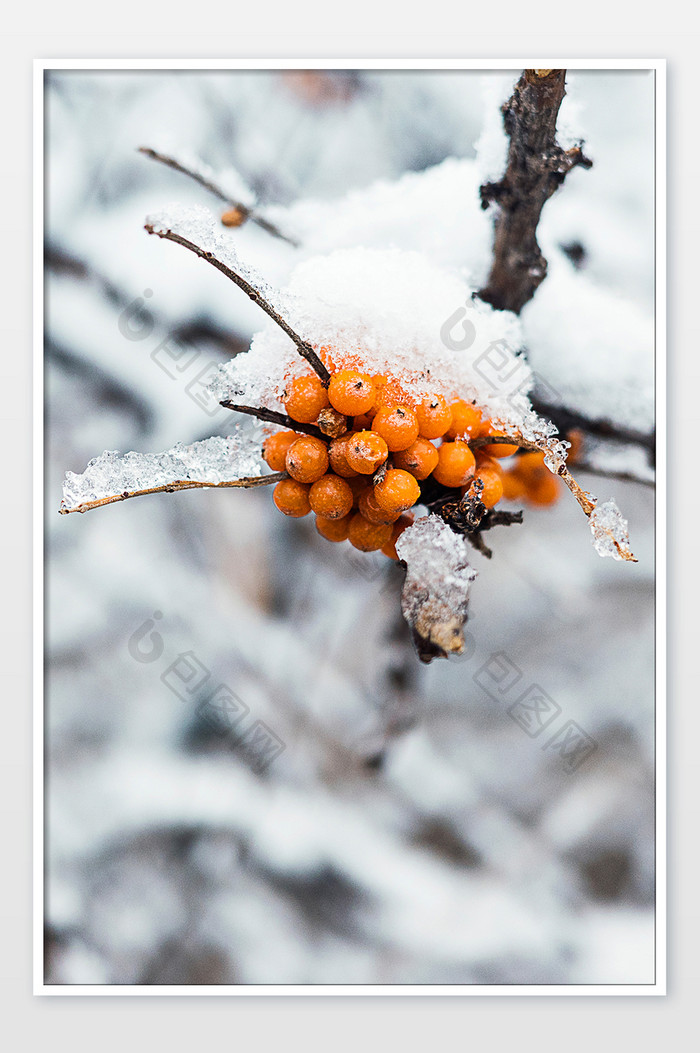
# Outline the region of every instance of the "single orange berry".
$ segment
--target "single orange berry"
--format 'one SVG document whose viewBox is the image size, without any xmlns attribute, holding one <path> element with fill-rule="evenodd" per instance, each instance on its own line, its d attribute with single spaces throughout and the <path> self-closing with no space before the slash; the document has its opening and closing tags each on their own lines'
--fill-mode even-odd
<svg viewBox="0 0 700 1053">
<path fill-rule="evenodd" d="M 374 524 L 393 524 L 401 513 L 395 512 L 389 512 L 383 509 L 378 505 L 374 496 L 373 490 L 370 486 L 361 494 L 358 505 L 360 513 L 370 522 Z"/>
<path fill-rule="evenodd" d="M 446 432 L 447 437 L 451 439 L 462 437 L 471 438 L 476 436 L 482 423 L 482 415 L 480 409 L 472 403 L 460 399 L 453 402 L 451 408 L 452 420 Z"/>
<path fill-rule="evenodd" d="M 273 471 L 277 472 L 285 470 L 285 464 L 286 454 L 291 444 L 300 437 L 295 431 L 281 431 L 267 437 L 263 445 L 263 456 L 266 462 Z"/>
<path fill-rule="evenodd" d="M 309 500 L 311 508 L 316 514 L 327 519 L 339 519 L 348 515 L 353 506 L 354 499 L 352 490 L 346 481 L 336 475 L 328 473 L 312 484 L 309 493 Z"/>
<path fill-rule="evenodd" d="M 372 421 L 375 414 L 371 411 L 365 414 L 355 415 L 353 422 L 353 430 L 357 431 L 370 430 L 372 426 Z"/>
<path fill-rule="evenodd" d="M 505 458 L 517 453 L 519 448 L 516 444 L 502 443 L 495 443 L 491 444 L 486 444 L 480 448 L 484 453 L 494 458 Z M 496 435 L 500 436 L 505 434 L 504 428 L 490 420 L 485 420 L 478 431 L 478 437 L 483 438 Z"/>
<path fill-rule="evenodd" d="M 503 491 L 503 496 L 506 500 L 513 501 L 522 499 L 525 493 L 525 485 L 521 477 L 514 471 L 504 472 L 502 479 Z"/>
<path fill-rule="evenodd" d="M 273 493 L 273 499 L 276 506 L 283 514 L 296 518 L 304 517 L 311 509 L 308 495 L 309 487 L 293 479 L 283 479 L 275 487 Z"/>
<path fill-rule="evenodd" d="M 323 409 L 329 405 L 328 394 L 321 381 L 316 375 L 298 377 L 292 380 L 286 385 L 284 400 L 287 413 L 293 420 L 306 423 L 314 423 Z"/>
<path fill-rule="evenodd" d="M 227 227 L 239 227 L 243 224 L 247 217 L 247 213 L 243 209 L 236 207 L 225 210 L 221 216 L 221 223 Z"/>
<path fill-rule="evenodd" d="M 376 394 L 376 390 L 370 376 L 355 370 L 343 369 L 334 374 L 331 378 L 328 389 L 328 396 L 333 407 L 341 413 L 352 416 L 368 412 L 374 404 Z"/>
<path fill-rule="evenodd" d="M 424 480 L 432 473 L 439 461 L 438 449 L 427 439 L 420 437 L 405 450 L 397 452 L 392 459 L 395 467 L 408 471 L 418 480 Z"/>
<path fill-rule="evenodd" d="M 453 419 L 453 410 L 442 396 L 436 395 L 417 407 L 415 411 L 419 426 L 419 434 L 426 439 L 433 439 L 442 437 L 451 426 Z"/>
<path fill-rule="evenodd" d="M 366 475 L 356 474 L 352 478 L 348 478 L 347 481 L 353 493 L 354 507 L 358 506 L 363 493 L 372 489 L 372 485 L 371 478 Z"/>
<path fill-rule="evenodd" d="M 329 445 L 329 459 L 331 468 L 336 474 L 345 478 L 350 478 L 358 474 L 349 464 L 347 460 L 348 445 L 351 435 L 347 434 L 332 441 Z"/>
<path fill-rule="evenodd" d="M 492 469 L 500 475 L 503 476 L 503 465 L 492 456 L 483 452 L 483 450 L 475 450 L 474 454 L 477 464 L 477 473 L 480 468 L 487 468 Z"/>
<path fill-rule="evenodd" d="M 390 541 L 382 547 L 381 551 L 385 555 L 394 560 L 398 560 L 398 555 L 396 549 L 396 543 L 404 530 L 414 522 L 414 516 L 410 513 L 403 513 L 400 517 L 394 524 Z"/>
<path fill-rule="evenodd" d="M 545 507 L 554 504 L 558 499 L 560 495 L 560 489 L 556 477 L 550 473 L 548 469 L 545 469 L 547 475 L 537 479 L 535 485 L 526 491 L 525 498 L 532 505 Z"/>
<path fill-rule="evenodd" d="M 349 524 L 351 519 L 350 514 L 340 519 L 328 519 L 318 516 L 316 518 L 316 528 L 319 534 L 331 542 L 341 542 L 347 540 Z"/>
<path fill-rule="evenodd" d="M 328 471 L 329 463 L 328 448 L 322 440 L 312 436 L 302 436 L 289 446 L 285 461 L 286 470 L 292 478 L 302 483 L 312 483 L 319 479 Z"/>
<path fill-rule="evenodd" d="M 475 474 L 474 479 L 480 479 L 483 484 L 483 490 L 480 498 L 483 504 L 488 508 L 494 507 L 501 499 L 504 493 L 503 480 L 500 472 L 491 468 L 485 467 L 477 467 Z"/>
<path fill-rule="evenodd" d="M 386 407 L 379 409 L 372 422 L 372 430 L 381 436 L 385 441 L 389 450 L 393 452 L 405 450 L 415 442 L 418 437 L 418 423 L 415 413 L 408 406 L 402 405 L 391 407 Z"/>
<path fill-rule="evenodd" d="M 457 441 L 443 443 L 438 450 L 439 462 L 433 473 L 434 478 L 441 484 L 447 487 L 459 487 L 464 486 L 473 474 L 475 466 L 475 457 L 465 442 Z"/>
<path fill-rule="evenodd" d="M 363 552 L 379 551 L 392 537 L 392 524 L 374 524 L 367 521 L 360 513 L 356 513 L 350 520 L 348 532 L 348 539 L 353 546 Z"/>
<path fill-rule="evenodd" d="M 385 461 L 388 455 L 388 449 L 387 444 L 381 436 L 373 431 L 352 432 L 347 442 L 346 455 L 348 465 L 356 471 L 364 475 L 371 475 Z"/>
<path fill-rule="evenodd" d="M 401 513 L 413 506 L 420 499 L 420 488 L 414 476 L 401 469 L 389 469 L 385 474 L 384 479 L 374 487 L 374 498 L 379 507 L 390 513 Z"/>
</svg>

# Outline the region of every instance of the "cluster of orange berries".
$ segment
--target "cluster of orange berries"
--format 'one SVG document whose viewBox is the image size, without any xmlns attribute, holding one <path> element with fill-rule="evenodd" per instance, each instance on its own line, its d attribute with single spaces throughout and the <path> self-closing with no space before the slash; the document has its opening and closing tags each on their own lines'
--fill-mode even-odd
<svg viewBox="0 0 700 1053">
<path fill-rule="evenodd" d="M 519 447 L 507 443 L 487 444 L 473 452 L 468 442 L 498 433 L 476 405 L 460 399 L 450 403 L 438 394 L 416 404 L 396 383 L 381 375 L 372 376 L 355 369 L 343 368 L 333 373 L 327 389 L 315 374 L 290 380 L 283 395 L 287 414 L 295 422 L 317 425 L 324 437 L 284 430 L 268 437 L 262 452 L 272 471 L 286 471 L 290 477 L 277 483 L 272 497 L 280 512 L 296 518 L 315 512 L 317 532 L 332 542 L 347 540 L 360 551 L 381 551 L 396 560 L 396 540 L 413 519 L 410 510 L 421 499 L 420 483 L 431 477 L 439 484 L 466 492 L 476 479 L 482 480 L 481 502 L 490 509 L 504 497 L 527 496 L 536 503 L 547 504 L 544 481 L 530 487 L 528 480 L 534 480 L 536 454 L 518 457 L 514 468 L 505 473 L 498 460 L 514 455 Z M 542 463 L 542 470 L 557 488 L 557 482 Z"/>
</svg>

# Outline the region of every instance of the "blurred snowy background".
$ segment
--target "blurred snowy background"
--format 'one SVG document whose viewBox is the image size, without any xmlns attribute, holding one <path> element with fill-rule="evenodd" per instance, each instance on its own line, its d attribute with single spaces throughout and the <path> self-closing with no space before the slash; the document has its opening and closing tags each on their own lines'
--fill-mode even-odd
<svg viewBox="0 0 700 1053">
<path fill-rule="evenodd" d="M 172 201 L 220 207 L 204 189 L 135 152 L 143 144 L 198 156 L 220 171 L 233 166 L 282 225 L 315 233 L 298 251 L 249 224 L 231 235 L 240 251 L 273 283 L 282 283 L 302 255 L 356 243 L 411 248 L 482 283 L 488 270 L 491 218 L 478 210 L 477 185 L 500 161 L 498 105 L 509 95 L 518 73 L 61 72 L 49 74 L 46 91 L 47 687 L 47 981 L 56 984 L 644 983 L 653 980 L 653 782 L 654 644 L 653 489 L 638 484 L 580 476 L 601 499 L 614 496 L 629 521 L 636 566 L 598 558 L 578 506 L 565 498 L 552 510 L 526 510 L 524 524 L 491 533 L 492 562 L 477 554 L 466 655 L 423 668 L 412 654 L 399 610 L 400 573 L 385 561 L 326 544 L 307 520 L 287 521 L 273 510 L 269 491 L 198 491 L 148 497 L 79 516 L 58 517 L 62 476 L 106 449 L 156 451 L 228 430 L 232 419 L 202 394 L 216 366 L 247 347 L 262 319 L 254 306 L 210 267 L 142 231 L 145 215 Z M 567 406 L 647 434 L 653 425 L 653 78 L 644 72 L 571 72 L 562 115 L 563 133 L 583 136 L 595 168 L 575 171 L 546 207 L 539 234 L 551 273 L 522 318 L 533 366 Z M 220 684 L 285 746 L 264 768 L 215 725 L 207 701 Z M 555 700 L 558 720 L 533 739 L 508 709 L 531 689 Z M 572 720 L 597 748 L 574 766 L 548 741 Z M 645 462 L 639 448 L 609 443 L 597 453 L 620 468 Z"/>
</svg>

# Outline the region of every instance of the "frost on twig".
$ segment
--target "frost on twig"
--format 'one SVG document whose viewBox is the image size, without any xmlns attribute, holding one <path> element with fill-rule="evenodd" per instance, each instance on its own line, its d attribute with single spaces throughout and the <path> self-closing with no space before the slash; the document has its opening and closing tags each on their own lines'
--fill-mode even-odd
<svg viewBox="0 0 700 1053">
<path fill-rule="evenodd" d="M 421 661 L 429 662 L 435 657 L 444 657 L 452 653 L 461 653 L 464 648 L 463 627 L 467 618 L 470 585 L 476 577 L 476 572 L 469 564 L 467 542 L 452 531 L 438 515 L 430 515 L 420 519 L 404 531 L 397 543 L 397 554 L 406 565 L 407 573 L 402 595 L 402 611 L 411 631 Z"/>
<path fill-rule="evenodd" d="M 610 556 L 617 560 L 637 562 L 630 549 L 627 521 L 623 518 L 619 509 L 612 499 L 594 508 L 590 516 L 590 525 L 595 549 L 601 557 Z"/>
<path fill-rule="evenodd" d="M 219 487 L 251 487 L 273 483 L 284 477 L 282 473 L 261 475 L 260 443 L 237 434 L 226 438 L 216 436 L 187 445 L 180 443 L 160 455 L 131 452 L 122 455 L 115 451 L 107 451 L 90 461 L 83 474 L 66 472 L 60 513 L 81 512 L 136 496 L 194 488 Z"/>
</svg>

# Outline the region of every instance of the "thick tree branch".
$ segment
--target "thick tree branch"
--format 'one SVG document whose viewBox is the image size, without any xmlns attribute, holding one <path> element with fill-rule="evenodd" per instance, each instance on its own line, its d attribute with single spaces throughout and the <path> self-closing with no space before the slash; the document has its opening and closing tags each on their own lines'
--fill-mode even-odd
<svg viewBox="0 0 700 1053">
<path fill-rule="evenodd" d="M 589 169 L 593 163 L 584 156 L 580 146 L 565 151 L 556 143 L 556 120 L 565 91 L 565 70 L 524 70 L 510 99 L 502 107 L 505 129 L 510 141 L 506 172 L 500 182 L 483 184 L 480 191 L 483 209 L 494 203 L 499 207 L 495 223 L 494 260 L 487 284 L 479 293 L 481 299 L 498 308 L 518 313 L 531 298 L 546 275 L 547 263 L 537 243 L 536 232 L 543 206 L 561 184 L 569 171 L 578 164 Z"/>
</svg>

